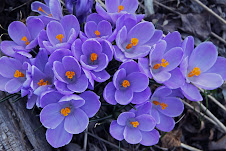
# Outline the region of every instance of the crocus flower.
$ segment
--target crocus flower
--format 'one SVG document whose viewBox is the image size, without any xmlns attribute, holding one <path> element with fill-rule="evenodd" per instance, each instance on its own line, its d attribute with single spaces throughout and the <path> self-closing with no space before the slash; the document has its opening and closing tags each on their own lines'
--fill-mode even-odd
<svg viewBox="0 0 226 151">
<path fill-rule="evenodd" d="M 49 23 L 48 24 L 46 30 L 46 35 L 43 30 L 42 32 L 43 33 L 38 36 L 44 36 L 41 38 L 38 39 L 40 39 L 39 43 L 43 44 L 44 47 L 51 53 L 55 50 L 59 48 L 65 48 L 70 49 L 72 43 L 74 42 L 78 35 L 80 30 L 80 26 L 76 17 L 72 15 L 65 15 L 61 20 L 61 22 L 56 21 L 52 21 Z M 47 35 L 48 40 L 45 40 L 46 38 Z M 42 38 L 44 41 L 41 41 Z"/>
<path fill-rule="evenodd" d="M 138 62 L 143 72 L 150 78 L 152 78 L 159 83 L 163 83 L 170 79 L 172 72 L 171 73 L 172 70 L 177 68 L 177 67 L 181 62 L 183 55 L 183 51 L 181 47 L 176 47 L 172 48 L 168 51 L 165 51 L 167 47 L 167 45 L 166 41 L 162 40 L 158 42 L 150 53 L 149 56 L 149 60 L 146 58 L 140 58 Z M 182 84 L 183 82 L 183 76 L 179 76 L 177 77 L 182 78 Z M 176 75 L 178 72 L 176 71 L 175 71 Z M 175 78 L 172 78 L 172 80 L 175 80 Z M 179 72 L 179 74 L 181 74 L 180 71 Z"/>
<path fill-rule="evenodd" d="M 5 54 L 11 57 L 15 57 L 16 54 L 19 54 L 30 58 L 32 57 L 29 53 L 32 49 L 32 48 L 36 47 L 38 43 L 38 39 L 37 37 L 39 33 L 43 28 L 44 30 L 44 25 L 42 21 L 39 19 L 27 19 L 27 23 L 26 25 L 23 23 L 19 21 L 15 21 L 10 24 L 8 28 L 8 32 L 10 37 L 13 41 L 3 41 L 1 44 L 1 51 Z M 26 26 L 27 24 L 27 28 Z"/>
<path fill-rule="evenodd" d="M 58 61 L 55 61 L 53 64 L 53 71 L 55 76 L 57 80 L 54 83 L 55 86 L 58 91 L 64 94 L 71 94 L 75 92 L 80 93 L 84 92 L 87 89 L 88 85 L 88 80 L 86 76 L 81 68 L 80 64 L 78 62 L 74 57 L 70 56 L 65 56 L 64 58 L 63 56 L 62 62 Z"/>
<path fill-rule="evenodd" d="M 128 142 L 128 143 L 133 144 L 141 143 L 142 145 L 149 146 L 153 145 L 158 143 L 159 139 L 159 135 L 158 131 L 154 129 L 156 122 L 154 118 L 150 115 L 146 114 L 136 115 L 135 113 L 131 112 L 122 112 L 117 119 L 112 121 L 109 129 L 111 136 L 120 141 L 124 139 Z"/>
<path fill-rule="evenodd" d="M 148 87 L 149 81 L 148 77 L 145 74 L 141 73 L 137 63 L 134 61 L 127 61 L 122 64 L 114 75 L 113 80 L 113 82 L 109 82 L 105 88 L 103 94 L 105 100 L 109 103 L 114 105 L 118 103 L 122 105 L 126 105 L 130 103 L 130 102 L 134 104 L 140 104 L 149 99 L 149 98 L 151 94 L 150 88 Z"/>
<path fill-rule="evenodd" d="M 73 94 L 71 95 L 64 96 L 58 92 L 51 91 L 42 96 L 41 101 L 41 105 L 44 107 L 40 114 L 40 120 L 43 125 L 47 128 L 46 134 L 46 138 L 50 145 L 56 148 L 63 146 L 67 144 L 71 141 L 73 134 L 78 134 L 84 131 L 87 127 L 89 122 L 89 118 L 94 116 L 100 108 L 100 104 L 99 97 L 94 93 L 90 91 L 86 91 L 78 96 Z"/>
<path fill-rule="evenodd" d="M 207 90 L 211 90 L 215 89 L 219 87 L 223 84 L 223 79 L 221 78 L 225 78 L 225 72 L 220 70 L 225 69 L 225 65 L 224 62 L 226 61 L 221 61 L 220 57 L 218 60 L 218 54 L 215 46 L 210 42 L 203 42 L 194 49 L 194 50 L 190 49 L 185 49 L 185 51 L 191 51 L 190 52 L 186 52 L 184 53 L 188 54 L 183 60 L 180 66 L 181 71 L 186 79 L 186 81 L 182 87 L 181 85 L 181 89 L 186 98 L 187 98 L 192 101 L 201 101 L 202 97 L 197 87 L 196 86 Z M 192 43 L 187 43 L 187 46 L 188 45 Z M 191 49 L 194 46 L 190 46 Z M 186 46 L 186 48 L 190 47 Z"/>
<path fill-rule="evenodd" d="M 0 89 L 1 91 L 5 91 L 9 93 L 14 93 L 19 92 L 22 88 L 26 88 L 30 86 L 30 82 L 26 77 L 26 71 L 28 67 L 29 61 L 28 59 L 23 60 L 16 58 L 11 58 L 4 56 L 0 58 L 0 80 L 1 84 L 0 85 Z"/>
<path fill-rule="evenodd" d="M 73 7 L 75 7 L 74 9 L 76 17 L 77 17 L 80 23 L 83 23 L 85 20 L 88 14 L 90 14 L 92 9 L 93 4 L 93 0 L 65 0 L 65 3 L 66 7 L 71 14 L 73 14 Z"/>
<path fill-rule="evenodd" d="M 40 18 L 46 26 L 50 21 L 54 20 L 58 20 L 58 21 L 62 19 L 63 16 L 60 2 L 59 0 L 44 0 L 46 4 L 42 3 L 43 2 L 36 1 L 31 4 L 31 10 L 35 12 L 37 12 L 41 15 L 39 16 L 30 16 L 30 18 Z"/>
<path fill-rule="evenodd" d="M 122 62 L 129 59 L 137 59 L 143 57 L 144 57 L 150 52 L 151 48 L 150 46 L 146 45 L 146 44 L 152 37 L 155 31 L 153 24 L 149 22 L 141 22 L 136 25 L 128 31 L 125 25 L 118 33 L 116 38 L 116 42 L 117 46 L 115 48 L 114 56 L 118 61 L 122 61 Z"/>
<path fill-rule="evenodd" d="M 115 24 L 118 18 L 122 16 L 123 14 L 127 13 L 134 14 L 138 7 L 138 0 L 106 0 L 105 3 L 107 11 L 107 12 L 101 7 L 99 3 L 96 3 L 96 10 L 98 14 L 107 20 Z M 143 19 L 144 15 L 142 13 L 141 15 L 137 15 L 137 18 L 139 21 Z"/>
<path fill-rule="evenodd" d="M 92 87 L 94 87 L 94 80 L 98 82 L 103 82 L 110 78 L 110 75 L 106 72 L 105 68 L 106 68 L 110 60 L 112 60 L 113 56 L 113 48 L 111 44 L 111 43 L 106 40 L 100 39 L 89 39 L 83 43 L 82 42 L 80 39 L 77 39 L 72 45 L 72 52 L 76 59 L 79 60 L 88 79 Z"/>
</svg>

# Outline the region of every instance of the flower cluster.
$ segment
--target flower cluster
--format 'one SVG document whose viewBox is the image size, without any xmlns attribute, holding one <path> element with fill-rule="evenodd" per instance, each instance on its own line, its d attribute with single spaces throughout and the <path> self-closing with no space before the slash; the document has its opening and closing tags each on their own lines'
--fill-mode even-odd
<svg viewBox="0 0 226 151">
<path fill-rule="evenodd" d="M 96 83 L 108 81 L 103 91 L 103 97 L 106 102 L 112 105 L 128 105 L 135 106 L 130 110 L 122 113 L 111 122 L 109 130 L 112 137 L 120 141 L 124 139 L 131 144 L 140 144 L 148 146 L 158 143 L 159 137 L 159 131 L 169 132 L 174 128 L 175 122 L 173 118 L 178 116 L 183 112 L 184 106 L 180 98 L 185 97 L 192 101 L 202 101 L 202 97 L 198 89 L 212 90 L 221 86 L 226 78 L 226 59 L 218 56 L 217 48 L 210 42 L 203 42 L 194 48 L 194 39 L 190 36 L 182 40 L 179 32 L 168 33 L 165 37 L 161 30 L 157 30 L 151 22 L 142 21 L 144 14 L 135 15 L 135 11 L 138 7 L 138 0 L 106 0 L 106 11 L 96 2 L 96 13 L 92 13 L 86 18 L 92 7 L 93 2 L 89 0 L 83 1 L 66 0 L 66 6 L 72 14 L 75 7 L 77 17 L 71 14 L 63 16 L 60 1 L 56 0 L 45 0 L 46 5 L 37 1 L 32 3 L 31 9 L 41 15 L 28 17 L 25 24 L 19 21 L 12 22 L 8 28 L 9 35 L 12 41 L 1 41 L 1 50 L 6 56 L 0 57 L 0 90 L 10 93 L 20 92 L 22 97 L 27 96 L 27 108 L 31 109 L 35 106 L 42 108 L 40 115 L 40 120 L 43 126 L 47 128 L 46 137 L 47 141 L 55 148 L 66 145 L 71 141 L 73 134 L 79 134 L 87 128 L 90 118 L 96 114 L 101 106 L 100 97 L 93 92 Z M 111 61 L 117 61 L 121 63 L 114 75 L 110 75 L 106 69 Z M 152 94 L 150 86 L 152 79 L 161 85 Z M 85 19 L 84 31 L 80 30 L 80 25 Z"/>
</svg>

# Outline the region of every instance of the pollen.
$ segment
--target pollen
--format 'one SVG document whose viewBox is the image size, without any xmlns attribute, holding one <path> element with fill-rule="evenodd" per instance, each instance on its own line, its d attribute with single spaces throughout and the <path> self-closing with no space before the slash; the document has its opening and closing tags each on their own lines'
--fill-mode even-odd
<svg viewBox="0 0 226 151">
<path fill-rule="evenodd" d="M 119 7 L 119 13 L 125 8 L 121 5 L 119 5 L 118 9 Z"/>
<path fill-rule="evenodd" d="M 122 84 L 123 87 L 126 88 L 129 86 L 130 86 L 130 84 L 128 80 L 124 80 Z"/>
<path fill-rule="evenodd" d="M 160 105 L 163 111 L 164 110 L 165 110 L 167 106 L 167 104 L 162 102 L 163 103 L 161 103 L 157 101 L 153 101 L 152 103 L 157 106 L 158 105 Z"/>
<path fill-rule="evenodd" d="M 97 60 L 98 55 L 96 53 L 92 53 L 90 57 L 91 61 L 93 62 Z"/>
<path fill-rule="evenodd" d="M 15 78 L 24 77 L 26 76 L 21 72 L 18 70 L 17 69 L 14 75 Z"/>
<path fill-rule="evenodd" d="M 130 122 L 131 125 L 133 125 L 133 127 L 137 128 L 137 127 L 139 124 L 139 122 L 137 121 L 133 122 Z"/>
<path fill-rule="evenodd" d="M 75 76 L 75 72 L 71 71 L 67 71 L 65 74 L 69 80 L 70 79 L 71 79 Z"/>
<path fill-rule="evenodd" d="M 157 105 L 161 104 L 157 101 L 153 101 L 153 104 Z"/>
<path fill-rule="evenodd" d="M 131 43 L 130 43 L 125 47 L 128 49 L 132 48 L 132 47 L 137 45 L 139 41 L 137 38 L 131 38 Z"/>
<path fill-rule="evenodd" d="M 201 72 L 200 68 L 196 67 L 188 74 L 188 77 L 199 76 Z"/>
<path fill-rule="evenodd" d="M 52 14 L 49 14 L 44 11 L 40 6 L 38 9 L 38 11 L 45 13 L 47 16 L 52 17 Z"/>
<path fill-rule="evenodd" d="M 37 83 L 39 86 L 48 85 L 48 81 L 44 82 L 44 80 L 42 79 Z"/>
<path fill-rule="evenodd" d="M 70 107 L 66 107 L 66 108 L 61 109 L 61 114 L 65 116 L 69 116 L 67 115 L 71 112 Z"/>
<path fill-rule="evenodd" d="M 162 58 L 161 63 L 160 65 L 159 63 L 154 65 L 153 69 L 158 69 L 162 66 L 163 67 L 167 67 L 165 66 L 169 65 L 169 62 L 164 59 L 163 60 Z"/>
<path fill-rule="evenodd" d="M 60 34 L 56 36 L 56 40 L 57 38 L 60 42 L 61 44 L 62 42 L 63 37 L 64 38 L 63 34 Z"/>
<path fill-rule="evenodd" d="M 29 43 L 29 41 L 28 41 L 26 36 L 22 36 L 24 37 L 20 40 L 22 41 L 25 41 L 25 44 L 28 45 Z"/>
<path fill-rule="evenodd" d="M 98 38 L 100 38 L 100 33 L 97 29 L 95 32 L 95 33 Z"/>
</svg>

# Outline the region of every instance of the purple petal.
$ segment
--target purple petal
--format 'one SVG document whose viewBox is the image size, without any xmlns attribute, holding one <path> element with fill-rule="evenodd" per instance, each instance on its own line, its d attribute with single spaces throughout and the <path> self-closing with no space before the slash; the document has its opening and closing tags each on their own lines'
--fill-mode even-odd
<svg viewBox="0 0 226 151">
<path fill-rule="evenodd" d="M 100 40 L 102 41 L 99 41 L 102 47 L 102 52 L 106 54 L 108 58 L 108 59 L 110 62 L 113 58 L 113 51 L 114 49 L 112 45 L 109 41 L 105 40 Z"/>
<path fill-rule="evenodd" d="M 125 11 L 131 14 L 135 13 L 136 9 L 137 11 L 138 5 L 139 4 L 137 0 L 123 0 L 121 4 L 123 7 L 124 5 L 124 7 L 123 11 Z"/>
<path fill-rule="evenodd" d="M 88 39 L 90 40 L 85 41 L 82 46 L 82 50 L 83 54 L 88 56 L 92 54 L 92 53 L 96 53 L 98 55 L 102 52 L 102 48 L 100 44 L 97 40 L 93 39 Z"/>
<path fill-rule="evenodd" d="M 133 98 L 131 102 L 131 103 L 135 104 L 139 104 L 143 103 L 149 99 L 151 95 L 151 91 L 149 87 L 147 87 L 144 91 L 140 92 L 134 92 L 133 94 Z"/>
<path fill-rule="evenodd" d="M 73 94 L 71 95 L 66 95 L 62 97 L 59 101 L 60 102 L 69 102 L 70 100 L 71 104 L 72 102 L 73 108 L 78 108 L 84 105 L 85 104 L 85 100 L 80 97 L 80 96 Z"/>
<path fill-rule="evenodd" d="M 109 79 L 110 77 L 110 76 L 106 70 L 103 70 L 99 72 L 91 72 L 94 80 L 98 82 L 103 82 Z"/>
<path fill-rule="evenodd" d="M 169 72 L 165 71 L 161 71 L 161 72 L 154 74 L 152 72 L 153 79 L 159 83 L 163 83 L 168 80 L 170 79 L 171 75 Z"/>
<path fill-rule="evenodd" d="M 179 32 L 175 31 L 175 32 L 167 34 L 165 38 L 162 40 L 165 40 L 167 43 L 167 47 L 165 51 L 166 52 L 171 49 L 175 47 L 180 47 L 181 45 L 181 37 Z"/>
<path fill-rule="evenodd" d="M 108 66 L 108 62 L 109 62 L 108 58 L 106 54 L 103 53 L 99 55 L 97 60 L 98 62 L 98 67 L 95 69 L 94 70 L 95 72 L 99 72 L 103 70 Z"/>
<path fill-rule="evenodd" d="M 22 87 L 22 83 L 23 84 L 20 80 L 14 78 L 14 79 L 9 80 L 6 84 L 5 87 L 5 91 L 9 93 L 15 93 L 20 91 Z"/>
<path fill-rule="evenodd" d="M 1 51 L 6 55 L 11 57 L 15 57 L 15 52 L 13 48 L 14 46 L 18 46 L 15 42 L 11 41 L 2 41 L 1 44 Z"/>
<path fill-rule="evenodd" d="M 46 91 L 48 92 L 44 92 L 41 96 L 40 101 L 40 107 L 44 108 L 46 106 L 49 104 L 53 103 L 57 103 L 63 96 L 63 94 L 62 94 L 57 91 Z"/>
<path fill-rule="evenodd" d="M 184 51 L 184 57 L 182 58 L 189 57 L 194 49 L 194 38 L 191 36 L 189 36 L 185 39 L 184 40 L 182 44 L 182 48 Z"/>
<path fill-rule="evenodd" d="M 74 71 L 75 73 L 76 78 L 79 78 L 81 74 L 81 67 L 79 63 L 74 57 L 70 56 L 65 56 L 62 60 L 63 65 L 65 70 L 68 71 Z"/>
<path fill-rule="evenodd" d="M 120 104 L 122 105 L 126 105 L 130 103 L 133 97 L 133 91 L 130 89 L 126 89 L 128 90 L 116 90 L 115 96 L 115 100 Z"/>
<path fill-rule="evenodd" d="M 136 127 L 138 128 L 142 131 L 149 131 L 153 130 L 156 124 L 156 122 L 154 118 L 150 115 L 146 114 L 144 114 L 139 116 L 138 115 L 135 119 L 138 121 L 139 125 Z"/>
<path fill-rule="evenodd" d="M 159 113 L 160 121 L 160 123 L 155 125 L 157 126 L 156 127 L 160 130 L 166 132 L 171 132 L 169 131 L 173 130 L 174 126 L 175 126 L 175 122 L 173 118 L 171 117 L 169 117 L 163 114 Z"/>
<path fill-rule="evenodd" d="M 47 129 L 46 134 L 46 138 L 49 144 L 55 148 L 58 148 L 63 146 L 67 144 L 72 140 L 73 134 L 71 134 L 64 130 L 64 122 L 62 122 L 59 126 L 54 129 Z"/>
<path fill-rule="evenodd" d="M 54 83 L 55 86 L 57 90 L 61 93 L 65 95 L 73 94 L 75 92 L 72 91 L 67 88 L 67 84 L 63 82 L 56 80 Z"/>
<path fill-rule="evenodd" d="M 125 78 L 126 78 L 126 70 L 124 68 L 120 68 L 122 69 L 117 70 L 114 75 L 113 78 L 113 83 L 117 90 L 121 87 L 120 84 L 121 81 Z"/>
<path fill-rule="evenodd" d="M 105 20 L 105 19 L 98 14 L 97 13 L 93 13 L 89 15 L 86 20 L 87 23 L 91 21 L 94 21 L 97 25 L 100 21 Z"/>
<path fill-rule="evenodd" d="M 215 63 L 207 72 L 210 73 L 215 73 L 221 75 L 222 79 L 225 80 L 226 80 L 226 69 L 225 71 L 226 67 L 226 59 L 222 57 L 218 57 L 216 62 Z"/>
<path fill-rule="evenodd" d="M 66 78 L 65 75 L 66 71 L 62 63 L 58 61 L 55 61 L 53 65 L 53 71 L 56 78 L 60 81 L 66 83 L 67 83 L 69 82 L 66 82 Z"/>
<path fill-rule="evenodd" d="M 40 120 L 44 127 L 45 126 L 47 128 L 55 129 L 64 119 L 65 117 L 60 113 L 62 112 L 60 112 L 62 108 L 59 104 L 55 103 L 51 104 L 50 104 L 43 108 L 40 114 Z"/>
<path fill-rule="evenodd" d="M 158 114 L 160 114 L 158 110 L 156 108 L 152 108 L 150 111 L 150 115 L 155 119 L 157 125 L 158 124 L 160 123 L 160 115 Z"/>
<path fill-rule="evenodd" d="M 109 131 L 112 137 L 120 141 L 124 139 L 123 133 L 124 131 L 124 126 L 120 126 L 119 123 L 118 125 L 116 120 L 113 120 L 110 125 Z"/>
<path fill-rule="evenodd" d="M 124 133 L 123 134 L 126 141 L 131 144 L 135 144 L 139 143 L 142 139 L 142 135 L 140 130 L 136 128 L 133 128 L 126 126 L 124 130 Z"/>
<path fill-rule="evenodd" d="M 150 61 L 151 63 L 155 63 L 161 61 L 161 59 L 163 59 L 164 52 L 166 48 L 167 45 L 165 41 L 162 40 L 155 45 L 157 46 L 154 46 L 154 48 L 151 52 L 149 56 Z"/>
<path fill-rule="evenodd" d="M 127 38 L 127 30 L 125 26 L 120 30 L 119 31 L 116 38 L 116 43 L 119 48 L 121 51 L 125 51 L 122 45 L 126 40 Z"/>
<path fill-rule="evenodd" d="M 146 45 L 144 46 L 139 46 L 135 47 L 135 49 L 130 52 L 125 52 L 125 56 L 128 58 L 136 59 L 144 57 L 148 55 L 151 49 L 151 47 Z"/>
<path fill-rule="evenodd" d="M 152 109 L 152 103 L 148 101 L 146 103 L 140 104 L 135 106 L 137 110 L 133 109 L 130 110 L 130 111 L 135 113 L 137 117 L 138 116 L 145 114 L 149 114 Z"/>
<path fill-rule="evenodd" d="M 85 74 L 83 74 L 74 82 L 76 83 L 72 83 L 67 85 L 68 89 L 74 92 L 81 93 L 85 91 L 87 89 L 88 85 L 88 80 Z"/>
<path fill-rule="evenodd" d="M 61 6 L 60 1 L 56 1 L 54 0 L 49 2 L 49 6 L 51 13 L 53 17 L 59 20 L 62 18 L 63 18 L 63 16 Z"/>
<path fill-rule="evenodd" d="M 128 61 L 127 61 L 120 65 L 119 69 L 120 69 L 124 68 L 126 71 L 126 75 L 128 75 L 134 72 L 139 72 L 140 70 L 138 65 L 135 61 L 131 60 L 130 60 Z"/>
<path fill-rule="evenodd" d="M 185 83 L 181 88 L 182 92 L 186 98 L 187 98 L 192 101 L 202 101 L 203 99 L 198 89 L 198 88 L 191 84 L 185 82 Z"/>
<path fill-rule="evenodd" d="M 111 20 L 110 16 L 109 15 L 101 6 L 101 5 L 97 2 L 95 6 L 97 13 L 101 16 L 107 20 Z"/>
<path fill-rule="evenodd" d="M 67 15 L 63 17 L 61 21 L 61 23 L 64 29 L 66 36 L 67 34 L 67 39 L 69 39 L 69 35 L 71 34 L 69 34 L 72 28 L 75 30 L 75 35 L 76 35 L 75 37 L 77 37 L 77 35 L 78 35 L 80 30 L 80 26 L 78 21 L 76 17 L 73 15 Z"/>
<path fill-rule="evenodd" d="M 97 34 L 96 36 L 95 32 L 97 29 L 97 24 L 93 21 L 89 21 L 91 22 L 88 22 L 85 24 L 84 31 L 87 37 L 92 38 L 97 38 Z"/>
<path fill-rule="evenodd" d="M 111 24 L 107 21 L 103 20 L 104 21 L 99 22 L 97 29 L 100 33 L 100 37 L 105 36 L 110 36 L 112 33 L 112 28 Z"/>
<path fill-rule="evenodd" d="M 78 108 L 76 108 L 73 112 L 72 114 L 68 115 L 65 119 L 64 126 L 65 130 L 69 133 L 76 134 L 78 134 L 82 132 L 87 128 L 89 121 L 88 117 L 84 111 Z"/>
<path fill-rule="evenodd" d="M 147 45 L 152 46 L 158 42 L 163 36 L 163 32 L 160 30 L 155 30 L 154 34 L 153 35 L 150 40 L 146 43 Z"/>
<path fill-rule="evenodd" d="M 99 66 L 97 65 L 93 64 L 95 65 L 89 64 L 88 59 L 86 55 L 81 55 L 80 58 L 80 62 L 83 68 L 89 70 L 93 70 L 97 68 Z"/>
<path fill-rule="evenodd" d="M 32 109 L 37 101 L 38 101 L 39 97 L 38 96 L 33 94 L 32 97 L 27 100 L 26 108 L 28 109 Z"/>
<path fill-rule="evenodd" d="M 157 144 L 159 140 L 159 132 L 157 130 L 153 129 L 152 131 L 148 132 L 142 132 L 141 130 L 142 137 L 142 141 L 141 139 L 140 144 L 144 145 L 145 146 L 151 146 Z"/>
<path fill-rule="evenodd" d="M 134 118 L 135 116 L 136 115 L 132 112 L 124 112 L 120 114 L 117 119 L 117 124 L 119 124 L 121 126 L 125 126 L 127 124 L 127 120 L 131 118 Z"/>
<path fill-rule="evenodd" d="M 76 39 L 73 43 L 71 47 L 71 50 L 74 57 L 79 61 L 80 59 L 81 54 L 82 56 L 82 44 L 83 44 L 81 40 L 80 39 Z"/>
<path fill-rule="evenodd" d="M 107 12 L 110 13 L 114 13 L 119 11 L 118 5 L 119 7 L 120 3 L 120 0 L 106 0 L 105 4 L 106 6 Z"/>
<path fill-rule="evenodd" d="M 138 64 L 140 69 L 142 73 L 144 73 L 147 77 L 152 78 L 151 72 L 150 71 L 149 62 L 148 58 L 139 58 L 138 60 Z"/>
<path fill-rule="evenodd" d="M 127 60 L 127 59 L 124 54 L 118 47 L 119 46 L 114 45 L 116 46 L 112 46 L 114 47 L 114 58 L 118 61 L 123 62 Z"/>
<path fill-rule="evenodd" d="M 103 96 L 106 102 L 110 103 L 108 104 L 116 105 L 117 103 L 115 99 L 115 95 L 116 89 L 113 83 L 114 82 L 109 82 L 106 86 L 103 93 Z"/>
<path fill-rule="evenodd" d="M 41 30 L 43 30 L 45 27 L 43 23 L 40 19 L 36 18 L 30 18 L 32 19 L 27 19 L 27 23 L 26 21 L 27 27 L 31 35 L 31 38 L 34 39 L 37 37 Z"/>
<path fill-rule="evenodd" d="M 98 111 L 101 105 L 100 100 L 99 102 L 100 97 L 95 94 L 94 92 L 90 91 L 86 91 L 79 95 L 81 97 L 85 100 L 85 104 L 81 107 L 79 108 L 81 109 L 86 113 L 89 118 L 93 117 Z"/>
<path fill-rule="evenodd" d="M 47 26 L 47 30 L 46 28 L 48 38 L 50 42 L 52 45 L 56 45 L 56 44 L 60 43 L 60 40 L 56 38 L 58 34 L 59 35 L 62 34 L 63 36 L 61 43 L 62 42 L 66 42 L 66 38 L 67 38 L 62 25 L 58 22 L 56 21 L 51 21 Z"/>
<path fill-rule="evenodd" d="M 158 87 L 155 91 L 152 96 L 152 98 L 156 98 L 155 97 L 157 98 L 160 97 L 164 97 L 170 95 L 172 92 L 172 90 L 164 86 L 160 86 L 162 87 Z"/>
<path fill-rule="evenodd" d="M 141 92 L 143 91 L 148 87 L 149 81 L 148 77 L 144 74 L 139 72 L 134 72 L 130 74 L 127 77 L 127 79 L 130 83 L 131 87 L 134 93 L 135 92 Z"/>
<path fill-rule="evenodd" d="M 58 49 L 53 52 L 50 56 L 48 60 L 48 62 L 49 62 L 51 66 L 53 66 L 53 62 L 56 61 L 62 62 L 62 58 L 66 56 L 72 56 L 72 54 L 70 50 L 69 49 L 61 48 L 62 49 Z"/>
<path fill-rule="evenodd" d="M 5 86 L 8 81 L 12 79 L 8 78 L 6 78 L 1 75 L 0 76 L 0 84 L 1 82 L 0 87 L 0 91 L 5 91 Z"/>
</svg>

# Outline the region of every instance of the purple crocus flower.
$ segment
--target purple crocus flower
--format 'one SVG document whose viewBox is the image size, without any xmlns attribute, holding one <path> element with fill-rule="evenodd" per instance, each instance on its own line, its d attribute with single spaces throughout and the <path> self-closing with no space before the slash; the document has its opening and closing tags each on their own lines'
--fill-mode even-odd
<svg viewBox="0 0 226 151">
<path fill-rule="evenodd" d="M 44 25 L 42 21 L 39 19 L 27 19 L 27 21 L 26 25 L 23 23 L 19 21 L 15 21 L 10 24 L 8 28 L 8 32 L 10 37 L 13 41 L 3 41 L 1 44 L 1 51 L 5 54 L 11 57 L 15 57 L 16 54 L 19 54 L 30 58 L 32 57 L 29 53 L 32 49 L 32 48 L 36 47 L 38 43 L 38 39 L 37 37 L 39 33 L 43 28 L 44 30 Z M 27 24 L 27 28 L 26 26 Z"/>
<path fill-rule="evenodd" d="M 72 52 L 76 59 L 79 60 L 87 77 L 88 78 L 92 88 L 93 86 L 94 88 L 94 80 L 98 82 L 103 82 L 110 78 L 110 76 L 105 69 L 110 61 L 112 60 L 113 56 L 113 48 L 111 44 L 111 43 L 106 40 L 100 39 L 89 39 L 83 43 L 80 39 L 77 39 L 72 45 Z"/>
<path fill-rule="evenodd" d="M 12 94 L 12 93 L 16 93 L 20 91 L 23 88 L 28 88 L 30 85 L 30 80 L 27 80 L 26 75 L 27 77 L 26 71 L 29 65 L 29 60 L 23 57 L 19 58 L 10 58 L 8 57 L 4 56 L 0 58 L 0 89 L 1 91 L 5 91 Z M 24 59 L 21 59 L 22 58 Z"/>
<path fill-rule="evenodd" d="M 122 105 L 126 105 L 130 103 L 130 102 L 134 104 L 140 104 L 149 99 L 149 98 L 151 94 L 150 88 L 148 87 L 149 81 L 148 77 L 145 74 L 141 73 L 137 63 L 136 62 L 131 60 L 131 61 L 124 62 L 119 68 L 114 75 L 113 80 L 113 82 L 109 82 L 105 88 L 103 94 L 104 99 L 109 103 L 114 105 L 118 103 Z"/>
<path fill-rule="evenodd" d="M 171 48 L 171 49 L 166 52 L 167 45 L 166 41 L 162 40 L 158 42 L 150 53 L 149 56 L 149 60 L 146 58 L 140 58 L 138 62 L 143 72 L 150 78 L 152 78 L 159 83 L 163 83 L 170 79 L 171 78 L 171 74 L 183 74 L 175 68 L 177 68 L 177 67 L 181 62 L 183 56 L 183 52 L 182 48 L 178 47 Z M 182 78 L 180 84 L 183 84 L 183 76 L 179 76 L 177 77 Z M 172 78 L 172 80 L 179 80 L 176 78 Z M 177 71 L 171 71 L 175 69 Z"/>
<path fill-rule="evenodd" d="M 128 31 L 125 25 L 118 33 L 116 38 L 116 42 L 117 46 L 115 46 L 115 50 L 114 55 L 117 61 L 122 61 L 122 62 L 129 59 L 137 59 L 143 57 L 144 57 L 150 52 L 151 48 L 150 46 L 146 44 L 152 37 L 155 31 L 153 24 L 149 22 L 141 22 L 136 25 Z"/>
<path fill-rule="evenodd" d="M 78 134 L 84 131 L 87 127 L 89 122 L 89 118 L 94 116 L 100 108 L 100 104 L 99 97 L 94 93 L 90 91 L 87 91 L 79 95 L 73 95 L 75 94 L 64 96 L 56 91 L 51 91 L 44 94 L 41 99 L 41 106 L 44 107 L 40 114 L 40 120 L 43 125 L 47 128 L 46 134 L 46 138 L 50 145 L 56 148 L 63 146 L 67 144 L 71 141 L 73 134 Z"/>
<path fill-rule="evenodd" d="M 79 63 L 74 57 L 70 56 L 65 56 L 64 58 L 63 56 L 62 62 L 58 61 L 55 61 L 53 64 L 53 71 L 55 76 L 57 80 L 54 83 L 55 86 L 58 91 L 64 94 L 71 94 L 75 92 L 80 93 L 84 92 L 87 89 L 88 85 L 88 80 L 81 67 Z"/>
<path fill-rule="evenodd" d="M 122 15 L 127 13 L 134 14 L 138 7 L 138 0 L 106 0 L 105 3 L 107 11 L 107 12 L 101 7 L 99 3 L 96 3 L 96 10 L 98 14 L 107 20 L 115 24 L 118 18 L 122 16 Z M 141 15 L 137 15 L 137 20 L 141 21 L 143 19 L 144 15 L 142 13 Z"/>
<path fill-rule="evenodd" d="M 85 20 L 87 16 L 87 15 L 91 13 L 93 4 L 93 0 L 65 0 L 65 4 L 68 10 L 72 15 L 73 13 L 73 8 L 75 5 L 75 14 L 78 19 L 80 23 L 83 23 Z"/>
<path fill-rule="evenodd" d="M 58 20 L 58 21 L 62 19 L 63 17 L 60 1 L 58 0 L 44 0 L 46 4 L 42 3 L 43 2 L 36 1 L 31 4 L 31 10 L 35 12 L 37 12 L 41 15 L 39 16 L 31 16 L 28 18 L 40 18 L 46 26 L 50 21 L 54 20 Z"/>
<path fill-rule="evenodd" d="M 218 53 L 215 46 L 210 42 L 204 42 L 199 45 L 193 50 L 194 46 L 192 42 L 187 42 L 187 39 L 186 42 L 186 46 L 183 47 L 187 48 L 184 50 L 186 55 L 183 60 L 180 66 L 181 71 L 186 81 L 182 87 L 181 85 L 181 89 L 185 97 L 192 101 L 201 101 L 202 97 L 197 87 L 195 86 L 208 90 L 212 90 L 217 88 L 221 86 L 222 85 L 226 75 L 224 71 L 220 71 L 225 68 L 225 60 L 220 58 L 218 58 Z"/>
<path fill-rule="evenodd" d="M 117 119 L 112 121 L 109 129 L 111 136 L 120 141 L 124 139 L 128 142 L 128 143 L 133 144 L 141 143 L 142 145 L 149 146 L 153 145 L 158 143 L 159 139 L 159 132 L 156 130 L 154 128 L 156 124 L 156 122 L 154 118 L 150 115 L 146 114 L 136 114 L 133 112 L 122 112 Z"/>
<path fill-rule="evenodd" d="M 59 48 L 65 48 L 70 49 L 72 43 L 74 42 L 78 35 L 80 30 L 80 26 L 78 21 L 76 17 L 73 15 L 65 15 L 61 20 L 61 22 L 53 21 L 49 22 L 46 29 L 46 34 L 45 31 L 42 31 L 39 36 L 39 45 L 43 46 L 51 53 L 55 50 Z M 41 36 L 43 37 L 40 37 Z M 46 40 L 47 39 L 49 40 Z"/>
</svg>

